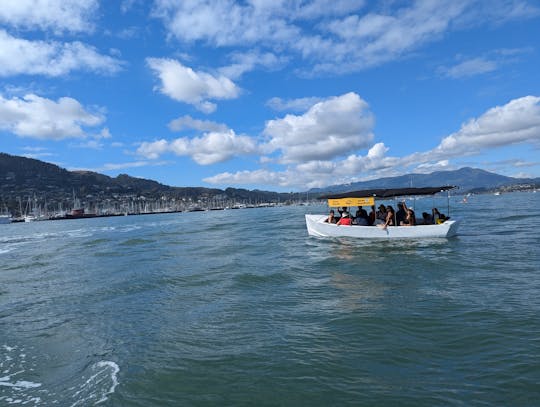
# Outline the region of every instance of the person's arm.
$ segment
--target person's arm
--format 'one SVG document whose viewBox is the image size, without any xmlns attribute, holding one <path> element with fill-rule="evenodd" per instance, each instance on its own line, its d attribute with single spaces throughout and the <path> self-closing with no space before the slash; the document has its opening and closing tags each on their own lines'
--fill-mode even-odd
<svg viewBox="0 0 540 407">
<path fill-rule="evenodd" d="M 392 220 L 393 216 L 391 212 L 388 212 L 386 216 L 386 220 L 384 225 L 383 225 L 382 229 L 386 229 L 389 225 L 391 220 Z"/>
</svg>

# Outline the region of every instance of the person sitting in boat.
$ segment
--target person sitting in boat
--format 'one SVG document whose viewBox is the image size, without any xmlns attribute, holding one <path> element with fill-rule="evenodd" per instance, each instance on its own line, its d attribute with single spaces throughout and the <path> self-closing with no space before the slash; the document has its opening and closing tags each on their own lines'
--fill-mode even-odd
<svg viewBox="0 0 540 407">
<path fill-rule="evenodd" d="M 415 215 L 413 210 L 409 208 L 407 208 L 406 215 L 405 219 L 402 221 L 400 225 L 405 226 L 415 226 L 416 224 L 416 220 Z"/>
<path fill-rule="evenodd" d="M 369 225 L 369 221 L 367 211 L 363 209 L 363 208 L 359 206 L 354 219 L 353 220 L 353 224 L 364 226 L 368 226 Z"/>
<path fill-rule="evenodd" d="M 376 210 L 374 204 L 372 207 L 371 205 L 371 210 L 368 216 L 368 222 L 370 226 L 374 225 L 375 224 L 376 214 Z"/>
<path fill-rule="evenodd" d="M 403 226 L 416 226 L 416 219 L 414 211 L 411 208 L 407 207 L 405 200 L 401 201 L 403 202 L 398 203 L 398 207 L 400 207 L 396 214 L 396 225 Z M 403 212 L 400 214 L 400 210 Z"/>
<path fill-rule="evenodd" d="M 352 221 L 350 217 L 348 212 L 344 211 L 342 214 L 342 216 L 337 223 L 338 227 L 340 225 L 346 225 L 350 226 L 352 223 Z"/>
<path fill-rule="evenodd" d="M 376 219 L 380 220 L 384 222 L 386 221 L 386 214 L 387 210 L 385 206 L 381 204 L 378 209 L 376 213 Z"/>
<path fill-rule="evenodd" d="M 426 212 L 423 212 L 422 214 L 423 224 L 427 225 L 435 223 L 433 221 L 433 216 Z"/>
<path fill-rule="evenodd" d="M 324 221 L 327 223 L 333 223 L 333 224 L 337 223 L 337 219 L 335 218 L 335 214 L 334 210 L 330 210 L 330 212 L 327 219 Z"/>
<path fill-rule="evenodd" d="M 338 206 L 338 210 L 340 217 L 342 217 L 344 212 L 348 212 L 348 211 L 347 207 L 345 207 L 339 208 Z"/>
<path fill-rule="evenodd" d="M 395 226 L 395 214 L 394 210 L 392 206 L 388 205 L 386 208 L 386 217 L 385 222 L 382 227 L 384 229 L 385 229 L 389 226 Z"/>
<path fill-rule="evenodd" d="M 398 209 L 396 213 L 396 224 L 398 225 L 402 225 L 407 215 L 407 208 L 405 202 L 406 201 L 404 201 L 397 203 Z"/>
<path fill-rule="evenodd" d="M 433 208 L 432 211 L 432 215 L 433 223 L 438 224 L 444 223 L 448 218 L 443 214 L 439 212 L 440 211 L 436 208 Z"/>
</svg>

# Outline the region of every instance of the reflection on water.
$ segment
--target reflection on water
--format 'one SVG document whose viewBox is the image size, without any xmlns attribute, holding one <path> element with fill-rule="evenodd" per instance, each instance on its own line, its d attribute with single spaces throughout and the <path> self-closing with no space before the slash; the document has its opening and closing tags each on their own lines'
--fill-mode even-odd
<svg viewBox="0 0 540 407">
<path fill-rule="evenodd" d="M 381 306 L 382 299 L 380 298 L 384 295 L 388 288 L 380 283 L 376 280 L 363 277 L 357 275 L 345 274 L 338 272 L 334 272 L 329 283 L 335 288 L 341 291 L 340 299 L 337 308 L 342 312 L 353 312 L 359 310 L 366 312 L 370 311 Z"/>
</svg>

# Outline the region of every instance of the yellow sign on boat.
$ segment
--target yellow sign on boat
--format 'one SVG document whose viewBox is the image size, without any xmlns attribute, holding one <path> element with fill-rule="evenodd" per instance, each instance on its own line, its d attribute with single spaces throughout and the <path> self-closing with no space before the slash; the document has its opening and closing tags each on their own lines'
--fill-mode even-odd
<svg viewBox="0 0 540 407">
<path fill-rule="evenodd" d="M 332 199 L 328 199 L 328 207 L 340 207 L 363 206 L 371 206 L 375 205 L 375 201 L 374 197 L 366 197 L 362 198 L 346 198 Z"/>
</svg>

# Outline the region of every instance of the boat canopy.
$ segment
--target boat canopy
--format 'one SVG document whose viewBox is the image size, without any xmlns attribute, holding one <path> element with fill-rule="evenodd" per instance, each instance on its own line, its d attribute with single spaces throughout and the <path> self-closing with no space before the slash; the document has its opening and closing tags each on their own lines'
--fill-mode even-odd
<svg viewBox="0 0 540 407">
<path fill-rule="evenodd" d="M 403 196 L 433 195 L 437 193 L 457 188 L 456 186 L 441 186 L 439 187 L 403 188 L 385 189 L 376 189 L 353 191 L 337 194 L 331 194 L 322 196 L 318 199 L 327 199 L 329 207 L 350 206 L 374 206 L 375 198 L 382 199 L 386 199 Z"/>
</svg>

